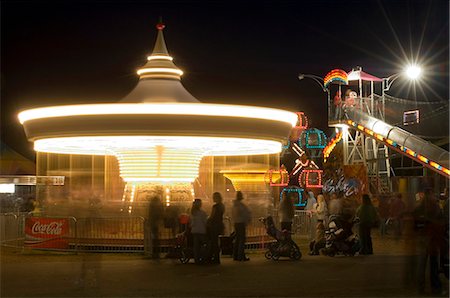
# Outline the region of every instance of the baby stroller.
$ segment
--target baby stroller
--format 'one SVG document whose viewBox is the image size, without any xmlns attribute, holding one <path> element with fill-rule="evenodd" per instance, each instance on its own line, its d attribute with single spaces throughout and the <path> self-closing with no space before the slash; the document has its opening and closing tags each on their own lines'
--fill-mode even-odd
<svg viewBox="0 0 450 298">
<path fill-rule="evenodd" d="M 325 237 L 326 241 L 325 248 L 321 249 L 321 252 L 325 255 L 333 257 L 337 254 L 342 254 L 348 256 L 354 256 L 356 252 L 360 250 L 360 245 L 358 237 L 354 234 L 352 230 L 353 226 L 356 221 L 349 218 L 344 218 L 338 215 L 331 215 L 329 221 L 328 228 L 325 232 Z"/>
<path fill-rule="evenodd" d="M 181 263 L 184 264 L 188 263 L 190 259 L 194 257 L 193 250 L 193 239 L 192 235 L 189 230 L 185 230 L 185 231 L 176 235 L 175 242 L 175 246 L 174 250 L 176 251 L 176 254 Z"/>
<path fill-rule="evenodd" d="M 176 254 L 181 263 L 184 264 L 188 263 L 190 260 L 194 258 L 193 240 L 193 236 L 190 231 L 190 229 L 186 229 L 185 231 L 176 235 L 176 242 L 174 250 L 176 251 Z M 210 246 L 207 241 L 202 244 L 201 250 L 202 262 L 206 262 L 210 250 Z"/>
<path fill-rule="evenodd" d="M 294 260 L 298 260 L 302 257 L 302 253 L 296 243 L 292 240 L 290 231 L 285 230 L 281 231 L 276 228 L 272 217 L 268 216 L 267 218 L 261 218 L 260 220 L 265 226 L 267 234 L 272 237 L 277 241 L 269 244 L 269 250 L 265 253 L 265 257 L 268 259 L 278 260 L 281 257 L 288 257 Z"/>
</svg>

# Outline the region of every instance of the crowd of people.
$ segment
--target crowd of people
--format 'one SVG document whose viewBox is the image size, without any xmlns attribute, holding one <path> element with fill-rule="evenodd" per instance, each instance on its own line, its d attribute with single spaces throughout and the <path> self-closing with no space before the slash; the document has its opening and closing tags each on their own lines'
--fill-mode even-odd
<svg viewBox="0 0 450 298">
<path fill-rule="evenodd" d="M 311 223 L 310 236 L 310 255 L 319 255 L 326 244 L 325 233 L 332 221 L 336 222 L 336 218 L 340 218 L 342 225 L 352 232 L 353 223 L 357 224 L 357 234 L 359 238 L 359 255 L 370 255 L 374 253 L 371 233 L 379 228 L 380 240 L 390 234 L 394 240 L 404 236 L 409 238 L 409 242 L 414 239 L 413 244 L 417 262 L 415 278 L 420 292 L 424 289 L 426 268 L 429 263 L 430 280 L 433 292 L 441 291 L 439 272 L 444 273 L 448 279 L 449 224 L 448 188 L 438 199 L 430 188 L 416 194 L 416 200 L 414 204 L 406 204 L 401 194 L 386 195 L 373 198 L 367 194 L 363 194 L 360 206 L 351 212 L 343 206 L 343 200 L 333 193 L 326 197 L 322 194 L 315 195 L 312 191 L 308 193 L 308 199 L 305 207 Z M 207 263 L 220 264 L 220 247 L 219 236 L 224 234 L 223 218 L 225 210 L 221 194 L 217 192 L 213 194 L 213 204 L 209 217 L 203 208 L 201 199 L 195 199 L 190 210 L 190 214 L 179 214 L 180 232 L 189 228 L 193 238 L 193 256 L 196 264 L 203 264 Z M 239 190 L 232 205 L 231 213 L 235 236 L 232 253 L 234 261 L 248 261 L 249 257 L 245 253 L 246 229 L 251 220 L 251 211 L 243 202 L 244 196 Z M 164 209 L 163 205 L 158 197 L 153 197 L 150 203 L 149 219 L 155 258 L 159 257 L 158 250 L 158 230 Z M 294 198 L 288 193 L 283 193 L 278 210 L 281 229 L 291 232 L 295 214 Z"/>
<path fill-rule="evenodd" d="M 416 193 L 414 204 L 405 204 L 401 194 L 384 195 L 373 199 L 367 194 L 363 194 L 361 204 L 352 215 L 342 207 L 342 199 L 338 199 L 335 194 L 330 194 L 328 204 L 321 193 L 316 198 L 311 191 L 305 209 L 309 214 L 311 226 L 310 232 L 310 255 L 318 255 L 321 249 L 325 248 L 325 230 L 332 219 L 338 216 L 348 225 L 349 229 L 353 228 L 351 222 L 357 223 L 357 234 L 359 238 L 359 255 L 365 255 L 374 254 L 371 233 L 378 228 L 382 238 L 389 234 L 395 239 L 400 239 L 404 234 L 408 244 L 410 252 L 416 257 L 412 262 L 416 265 L 410 271 L 416 272 L 412 278 L 417 285 L 419 292 L 423 292 L 425 287 L 425 273 L 429 264 L 430 283 L 433 293 L 441 293 L 442 287 L 439 276 L 440 271 L 448 278 L 449 272 L 449 200 L 448 187 L 438 198 L 430 187 L 421 192 Z"/>
<path fill-rule="evenodd" d="M 187 232 L 192 236 L 193 248 L 193 256 L 196 264 L 220 264 L 220 247 L 219 236 L 224 234 L 224 220 L 225 206 L 221 194 L 215 191 L 212 198 L 214 203 L 209 216 L 202 207 L 202 200 L 198 198 L 194 200 L 190 209 L 190 214 L 182 213 L 178 216 L 179 228 L 179 232 Z M 245 254 L 246 227 L 251 222 L 251 213 L 249 208 L 243 203 L 244 197 L 240 191 L 236 191 L 236 198 L 233 202 L 232 211 L 232 218 L 234 225 L 234 230 L 235 236 L 233 248 L 233 259 L 236 261 L 248 261 L 249 259 Z M 156 196 L 150 199 L 149 214 L 149 220 L 153 258 L 159 258 L 160 245 L 159 238 L 159 229 L 162 221 L 169 221 L 170 216 L 164 219 L 164 211 L 164 207 L 159 197 Z"/>
</svg>

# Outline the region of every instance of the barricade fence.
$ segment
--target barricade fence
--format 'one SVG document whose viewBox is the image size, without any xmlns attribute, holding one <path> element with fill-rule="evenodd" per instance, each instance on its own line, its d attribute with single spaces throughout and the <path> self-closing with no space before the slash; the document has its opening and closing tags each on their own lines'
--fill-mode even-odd
<svg viewBox="0 0 450 298">
<path fill-rule="evenodd" d="M 92 217 L 84 218 L 66 217 L 36 216 L 26 213 L 5 213 L 0 215 L 0 237 L 1 245 L 22 248 L 76 252 L 144 252 L 148 247 L 151 237 L 148 222 L 145 218 L 128 216 L 118 217 Z M 264 249 L 270 243 L 275 240 L 267 235 L 265 227 L 259 218 L 254 217 L 247 227 L 247 235 L 246 248 L 251 250 Z M 161 252 L 166 252 L 175 245 L 175 238 L 180 231 L 180 227 L 168 227 L 161 224 L 158 233 Z M 305 211 L 296 211 L 293 223 L 293 232 L 298 235 L 307 235 L 310 229 L 309 218 Z M 224 217 L 225 236 L 230 236 L 234 229 L 230 217 Z M 278 218 L 275 212 L 274 219 L 279 228 Z"/>
</svg>

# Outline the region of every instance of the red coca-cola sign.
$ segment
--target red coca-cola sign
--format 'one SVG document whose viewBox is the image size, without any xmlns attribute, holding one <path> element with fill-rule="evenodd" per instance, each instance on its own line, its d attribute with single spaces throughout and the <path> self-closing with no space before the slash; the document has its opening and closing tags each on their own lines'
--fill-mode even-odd
<svg viewBox="0 0 450 298">
<path fill-rule="evenodd" d="M 68 219 L 62 218 L 52 218 L 32 217 L 28 217 L 25 222 L 25 245 L 29 247 L 40 248 L 46 248 L 67 249 L 69 245 L 67 238 L 69 234 L 69 223 Z"/>
</svg>

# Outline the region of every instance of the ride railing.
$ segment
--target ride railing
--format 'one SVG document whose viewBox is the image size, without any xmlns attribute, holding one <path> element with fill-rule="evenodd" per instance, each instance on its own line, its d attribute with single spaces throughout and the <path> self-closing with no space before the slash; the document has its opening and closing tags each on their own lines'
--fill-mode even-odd
<svg viewBox="0 0 450 298">
<path fill-rule="evenodd" d="M 77 252 L 144 252 L 146 246 L 150 241 L 151 236 L 148 221 L 142 217 L 125 216 L 121 217 L 89 217 L 85 218 L 34 216 L 29 213 L 5 213 L 0 215 L 0 245 L 24 249 L 32 249 Z M 259 218 L 254 217 L 247 227 L 247 235 L 246 248 L 252 250 L 265 249 L 274 239 L 267 235 L 265 227 Z M 180 232 L 179 227 L 167 227 L 162 224 L 158 230 L 159 243 L 161 252 L 169 251 L 175 244 L 176 235 Z M 307 214 L 303 211 L 296 211 L 293 224 L 293 232 L 299 235 L 306 234 L 309 228 Z M 224 217 L 225 236 L 229 236 L 233 231 L 232 220 L 228 217 Z M 275 216 L 275 220 L 279 229 L 279 221 Z"/>
</svg>

